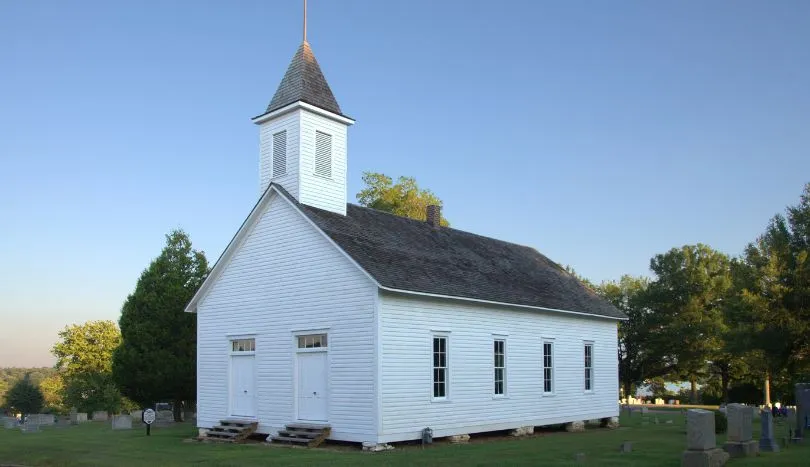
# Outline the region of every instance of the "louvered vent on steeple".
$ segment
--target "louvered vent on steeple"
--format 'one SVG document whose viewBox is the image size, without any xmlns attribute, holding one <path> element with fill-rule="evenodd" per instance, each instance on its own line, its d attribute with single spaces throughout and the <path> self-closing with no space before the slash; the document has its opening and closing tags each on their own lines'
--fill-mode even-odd
<svg viewBox="0 0 810 467">
<path fill-rule="evenodd" d="M 316 143 L 315 166 L 315 174 L 324 177 L 331 178 L 332 174 L 332 136 L 326 133 L 320 131 L 316 131 Z"/>
<path fill-rule="evenodd" d="M 273 177 L 284 175 L 286 173 L 287 151 L 286 146 L 287 134 L 286 130 L 273 134 Z"/>
</svg>

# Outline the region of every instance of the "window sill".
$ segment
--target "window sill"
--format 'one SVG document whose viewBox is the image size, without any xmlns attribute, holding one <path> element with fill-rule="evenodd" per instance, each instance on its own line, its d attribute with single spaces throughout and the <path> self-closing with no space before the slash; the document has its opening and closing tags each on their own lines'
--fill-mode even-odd
<svg viewBox="0 0 810 467">
<path fill-rule="evenodd" d="M 553 392 L 549 393 L 544 392 L 543 394 L 542 392 L 542 397 L 555 397 L 556 395 L 557 394 Z"/>
<path fill-rule="evenodd" d="M 450 403 L 451 401 L 450 399 L 446 398 L 431 398 L 431 403 L 436 403 L 440 404 L 445 403 Z"/>
<path fill-rule="evenodd" d="M 327 176 L 315 173 L 313 173 L 313 176 L 326 180 L 333 181 L 333 177 L 331 176 Z"/>
<path fill-rule="evenodd" d="M 492 398 L 492 400 L 508 400 L 509 398 L 508 396 L 502 395 L 493 395 Z"/>
</svg>

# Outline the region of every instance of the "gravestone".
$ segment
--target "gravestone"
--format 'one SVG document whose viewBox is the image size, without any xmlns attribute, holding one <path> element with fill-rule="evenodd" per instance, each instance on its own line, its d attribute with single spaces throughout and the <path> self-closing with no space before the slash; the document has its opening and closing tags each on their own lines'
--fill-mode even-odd
<svg viewBox="0 0 810 467">
<path fill-rule="evenodd" d="M 142 422 L 143 418 L 143 410 L 132 410 L 131 412 L 130 410 L 130 415 L 135 422 Z"/>
<path fill-rule="evenodd" d="M 185 422 L 191 421 L 196 419 L 196 412 L 192 411 L 184 411 L 182 417 L 183 421 L 187 421 Z"/>
<path fill-rule="evenodd" d="M 620 452 L 623 453 L 628 453 L 632 452 L 632 442 L 623 442 L 620 446 Z"/>
<path fill-rule="evenodd" d="M 79 423 L 83 423 L 88 421 L 88 413 L 79 412 L 77 413 L 71 413 L 70 418 L 71 416 L 71 423 L 74 425 L 78 425 Z"/>
<path fill-rule="evenodd" d="M 174 423 L 174 416 L 172 410 L 159 410 L 155 412 L 156 416 L 155 422 L 155 426 L 168 426 Z"/>
<path fill-rule="evenodd" d="M 21 428 L 22 432 L 27 433 L 35 433 L 40 432 L 39 425 L 40 424 L 36 423 L 36 419 L 32 421 L 28 420 L 28 418 L 26 418 L 26 420 L 23 424 Z"/>
<path fill-rule="evenodd" d="M 111 424 L 113 430 L 125 430 L 132 429 L 132 424 L 133 418 L 129 415 L 113 415 Z"/>
<path fill-rule="evenodd" d="M 796 416 L 795 433 L 795 438 L 805 438 L 805 433 L 810 425 L 810 383 L 800 383 L 795 385 Z"/>
<path fill-rule="evenodd" d="M 752 431 L 753 415 L 752 408 L 742 404 L 729 404 L 727 408 L 728 430 L 727 441 L 722 448 L 729 453 L 730 457 L 745 457 L 757 455 L 758 450 L 758 445 L 756 441 L 752 439 Z"/>
<path fill-rule="evenodd" d="M 55 426 L 58 427 L 68 427 L 72 425 L 71 418 L 70 416 L 57 416 L 55 422 Z"/>
<path fill-rule="evenodd" d="M 797 422 L 796 409 L 794 408 L 787 408 L 787 416 L 786 414 L 787 425 L 789 432 L 788 434 L 792 441 L 796 442 L 800 439 L 796 435 L 795 431 L 797 426 Z"/>
<path fill-rule="evenodd" d="M 92 414 L 92 421 L 107 421 L 109 417 L 108 413 L 105 411 L 94 411 Z"/>
<path fill-rule="evenodd" d="M 700 409 L 689 409 L 687 413 L 687 450 L 682 453 L 681 467 L 715 467 L 724 466 L 730 455 L 716 446 L 715 423 L 714 412 Z"/>
<path fill-rule="evenodd" d="M 13 429 L 18 427 L 18 422 L 16 418 L 12 417 L 3 417 L 3 424 L 5 429 Z"/>
<path fill-rule="evenodd" d="M 773 416 L 770 410 L 766 408 L 760 412 L 761 426 L 761 436 L 759 442 L 759 450 L 765 452 L 779 452 L 779 447 L 774 438 L 773 420 Z"/>
<path fill-rule="evenodd" d="M 50 414 L 31 414 L 26 417 L 26 421 L 30 421 L 31 423 L 42 426 L 51 426 L 55 424 L 55 419 L 54 415 Z"/>
</svg>

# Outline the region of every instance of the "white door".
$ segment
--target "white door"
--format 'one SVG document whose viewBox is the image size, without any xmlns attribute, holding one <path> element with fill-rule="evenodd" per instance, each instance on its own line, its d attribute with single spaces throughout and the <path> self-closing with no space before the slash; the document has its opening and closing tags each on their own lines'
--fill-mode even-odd
<svg viewBox="0 0 810 467">
<path fill-rule="evenodd" d="M 254 355 L 235 355 L 231 357 L 231 415 L 235 416 L 250 417 L 256 417 L 255 376 L 255 359 Z"/>
<path fill-rule="evenodd" d="M 298 398 L 298 419 L 312 421 L 328 421 L 327 412 L 327 402 L 328 398 L 327 387 L 327 352 L 302 352 L 297 354 L 298 372 L 297 394 Z"/>
</svg>

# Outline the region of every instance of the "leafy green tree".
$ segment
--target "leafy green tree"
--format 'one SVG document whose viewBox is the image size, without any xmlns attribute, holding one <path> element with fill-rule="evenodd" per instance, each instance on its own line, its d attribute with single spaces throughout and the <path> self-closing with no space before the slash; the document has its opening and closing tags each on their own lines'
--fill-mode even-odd
<svg viewBox="0 0 810 467">
<path fill-rule="evenodd" d="M 786 371 L 790 374 L 797 375 L 807 372 L 810 365 L 810 183 L 805 186 L 798 205 L 787 207 L 786 215 L 776 215 L 770 222 L 764 234 L 745 249 L 741 299 L 742 315 L 749 327 L 748 347 L 752 349 L 753 359 L 764 372 L 765 404 L 770 403 L 770 384 L 773 376 Z"/>
<path fill-rule="evenodd" d="M 601 284 L 594 290 L 628 316 L 628 320 L 620 322 L 618 326 L 618 340 L 619 378 L 625 396 L 635 395 L 635 391 L 645 380 L 661 377 L 669 371 L 660 359 L 653 346 L 657 322 L 660 318 L 649 302 L 649 279 L 624 275 L 618 282 L 610 281 Z"/>
<path fill-rule="evenodd" d="M 74 324 L 66 327 L 58 333 L 60 340 L 52 347 L 52 352 L 57 359 L 56 368 L 67 377 L 77 374 L 96 373 L 109 373 L 112 369 L 112 355 L 114 351 L 121 343 L 121 333 L 113 321 L 105 320 L 103 321 L 91 321 L 81 324 Z"/>
<path fill-rule="evenodd" d="M 6 398 L 7 406 L 13 410 L 21 413 L 24 415 L 36 413 L 40 412 L 44 404 L 44 398 L 39 388 L 31 382 L 30 378 L 27 376 L 16 382 L 6 394 Z"/>
<path fill-rule="evenodd" d="M 66 378 L 64 389 L 64 404 L 70 407 L 74 407 L 83 412 L 90 412 L 101 410 L 113 413 L 119 412 L 123 405 L 123 398 L 113 379 L 111 372 L 89 372 L 85 373 L 78 373 Z"/>
<path fill-rule="evenodd" d="M 691 383 L 692 402 L 697 402 L 697 382 L 707 376 L 708 362 L 717 358 L 724 349 L 727 330 L 722 302 L 731 287 L 729 257 L 702 244 L 674 248 L 663 254 L 656 255 L 651 261 L 651 270 L 657 275 L 649 288 L 652 306 L 657 310 L 657 316 L 661 318 L 656 324 L 657 334 L 653 340 L 653 345 L 662 362 L 670 366 L 674 373 L 670 376 L 685 378 Z"/>
<path fill-rule="evenodd" d="M 61 380 L 62 403 L 69 407 L 75 407 L 82 411 L 90 412 L 98 410 L 117 412 L 121 405 L 121 394 L 115 386 L 112 377 L 112 357 L 115 350 L 121 343 L 121 334 L 117 326 L 113 321 L 105 320 L 67 326 L 59 333 L 60 340 L 53 346 L 52 352 L 57 358 L 56 367 L 59 372 L 58 376 Z M 53 397 L 48 390 L 48 398 Z M 53 386 L 58 384 L 53 380 Z"/>
<path fill-rule="evenodd" d="M 60 412 L 65 412 L 64 399 L 64 377 L 60 374 L 55 374 L 42 380 L 39 385 L 40 390 L 43 394 L 45 407 L 53 411 Z"/>
<path fill-rule="evenodd" d="M 428 189 L 420 189 L 413 177 L 399 177 L 396 184 L 390 177 L 383 174 L 370 172 L 365 172 L 362 177 L 365 187 L 357 195 L 357 200 L 361 205 L 400 216 L 418 220 L 426 220 L 426 209 L 428 205 L 442 205 L 441 200 Z M 440 225 L 449 226 L 447 219 L 442 216 Z"/>
<path fill-rule="evenodd" d="M 113 355 L 113 373 L 115 381 L 127 397 L 144 406 L 163 401 L 174 401 L 174 416 L 177 421 L 181 420 L 182 401 L 193 401 L 196 394 L 196 315 L 183 312 L 185 307 L 202 283 L 208 273 L 208 264 L 203 252 L 194 250 L 187 234 L 177 229 L 166 236 L 166 245 L 160 254 L 141 275 L 132 294 L 125 301 L 119 323 L 124 340 Z"/>
</svg>

